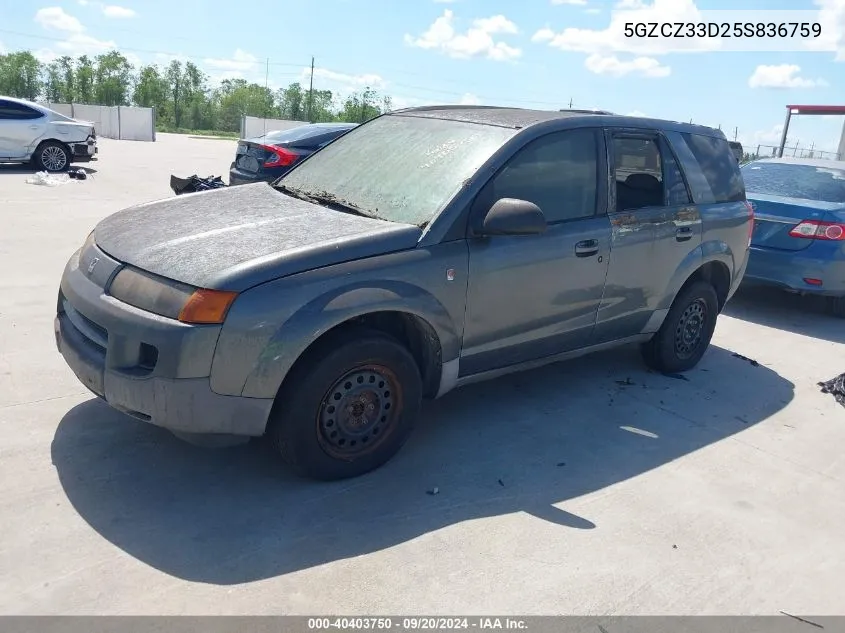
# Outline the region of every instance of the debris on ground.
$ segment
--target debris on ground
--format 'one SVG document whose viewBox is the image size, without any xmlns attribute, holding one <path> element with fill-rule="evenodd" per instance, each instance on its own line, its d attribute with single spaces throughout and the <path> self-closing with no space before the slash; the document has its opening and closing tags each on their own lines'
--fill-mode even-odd
<svg viewBox="0 0 845 633">
<path fill-rule="evenodd" d="M 206 178 L 202 178 L 195 174 L 187 178 L 182 178 L 172 175 L 170 178 L 170 186 L 176 195 L 191 193 L 226 187 L 229 186 L 218 176 L 210 176 Z"/>
<path fill-rule="evenodd" d="M 840 405 L 845 406 L 845 373 L 844 373 L 831 380 L 824 382 L 819 382 L 818 384 L 821 388 L 821 392 L 824 393 L 834 395 L 836 400 Z"/>
<path fill-rule="evenodd" d="M 686 375 L 678 373 L 664 373 L 663 375 L 669 378 L 670 378 L 678 380 L 689 381 L 689 379 Z"/>
<path fill-rule="evenodd" d="M 566 462 L 559 462 L 557 465 L 557 467 L 562 467 L 566 466 Z"/>
<path fill-rule="evenodd" d="M 759 362 L 755 360 L 742 355 L 737 353 L 733 353 L 732 356 L 741 360 L 743 360 L 750 363 L 751 365 L 756 367 L 759 366 Z"/>
<path fill-rule="evenodd" d="M 498 479 L 498 482 L 500 486 L 504 487 L 505 485 L 502 479 Z"/>
<path fill-rule="evenodd" d="M 25 183 L 30 184 L 44 186 L 51 186 L 53 187 L 63 185 L 71 181 L 68 174 L 64 173 L 56 173 L 52 174 L 45 171 L 36 172 L 32 177 L 26 179 Z"/>
<path fill-rule="evenodd" d="M 623 381 L 621 380 L 617 380 L 616 383 L 622 386 L 632 386 L 636 384 L 628 377 Z"/>
<path fill-rule="evenodd" d="M 745 419 L 741 416 L 734 416 L 736 420 L 737 420 L 744 424 L 749 424 L 749 421 Z"/>
<path fill-rule="evenodd" d="M 67 173 L 70 179 L 83 180 L 87 180 L 88 176 L 87 172 L 81 168 L 72 168 L 67 169 Z"/>
<path fill-rule="evenodd" d="M 439 492 L 439 488 L 437 487 L 435 487 L 431 489 L 425 492 L 430 495 L 437 495 Z"/>
</svg>

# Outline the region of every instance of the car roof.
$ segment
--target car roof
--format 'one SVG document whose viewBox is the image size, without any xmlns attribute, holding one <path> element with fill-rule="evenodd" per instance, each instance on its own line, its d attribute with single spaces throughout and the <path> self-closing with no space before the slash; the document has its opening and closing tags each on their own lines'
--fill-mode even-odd
<svg viewBox="0 0 845 633">
<path fill-rule="evenodd" d="M 774 163 L 800 165 L 818 167 L 825 167 L 845 170 L 845 161 L 839 160 L 820 159 L 812 158 L 799 158 L 787 157 L 779 158 L 773 157 L 771 158 L 764 158 L 758 159 L 748 164 L 757 163 Z"/>
<path fill-rule="evenodd" d="M 32 107 L 42 107 L 38 103 L 24 99 L 19 98 L 0 95 L 0 99 L 11 102 Z"/>
<path fill-rule="evenodd" d="M 724 133 L 714 128 L 686 123 L 641 117 L 610 114 L 603 111 L 565 110 L 545 110 L 492 106 L 437 105 L 408 108 L 390 112 L 388 116 L 411 116 L 468 122 L 517 129 L 521 129 L 548 122 L 592 118 L 601 124 L 622 127 L 626 126 L 676 131 L 683 133 L 693 133 L 724 138 Z"/>
</svg>

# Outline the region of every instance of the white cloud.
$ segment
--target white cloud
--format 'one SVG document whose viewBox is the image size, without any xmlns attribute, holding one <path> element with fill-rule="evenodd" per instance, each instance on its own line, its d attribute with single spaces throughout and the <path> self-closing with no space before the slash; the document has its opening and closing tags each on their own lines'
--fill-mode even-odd
<svg viewBox="0 0 845 633">
<path fill-rule="evenodd" d="M 657 59 L 641 56 L 625 61 L 613 55 L 592 54 L 585 61 L 586 68 L 596 74 L 604 74 L 619 77 L 631 74 L 648 78 L 662 78 L 671 75 L 671 69 L 667 66 L 661 64 Z"/>
<path fill-rule="evenodd" d="M 587 5 L 587 0 L 551 0 L 551 5 Z"/>
<path fill-rule="evenodd" d="M 374 90 L 382 90 L 387 86 L 387 82 L 380 76 L 376 74 L 363 74 L 355 75 L 338 72 L 323 68 L 314 68 L 315 90 L 321 78 L 324 83 L 338 84 L 350 89 L 357 90 L 368 87 Z M 307 82 L 310 78 L 311 68 L 306 66 L 301 73 L 301 82 Z"/>
<path fill-rule="evenodd" d="M 652 4 L 646 4 L 641 0 L 620 0 L 611 14 L 610 23 L 604 30 L 567 27 L 557 34 L 548 28 L 539 29 L 532 39 L 536 42 L 544 42 L 560 50 L 595 54 L 628 53 L 638 55 L 659 55 L 674 52 L 694 52 L 718 50 L 721 44 L 714 38 L 671 38 L 625 37 L 625 23 L 703 22 L 702 15 L 693 0 L 654 0 Z"/>
<path fill-rule="evenodd" d="M 442 15 L 436 19 L 422 35 L 417 37 L 406 34 L 404 39 L 407 44 L 427 50 L 436 50 L 454 58 L 484 57 L 498 61 L 514 60 L 522 55 L 521 50 L 495 38 L 494 35 L 513 35 L 519 32 L 517 26 L 502 14 L 474 20 L 467 32 L 459 33 L 455 27 L 454 11 L 446 9 Z"/>
<path fill-rule="evenodd" d="M 57 47 L 63 50 L 65 54 L 76 56 L 84 54 L 91 55 L 95 55 L 108 52 L 117 48 L 116 42 L 112 40 L 101 40 L 89 35 L 78 33 L 74 33 L 66 40 L 57 43 Z"/>
<path fill-rule="evenodd" d="M 231 59 L 207 58 L 203 60 L 206 65 L 214 69 L 223 70 L 227 70 L 244 72 L 258 65 L 258 58 L 253 55 L 238 48 L 235 51 Z"/>
<path fill-rule="evenodd" d="M 825 50 L 836 49 L 835 61 L 845 61 L 845 0 L 815 0 L 814 4 L 819 8 L 818 22 L 823 25 L 821 37 L 811 40 L 808 48 L 816 50 Z"/>
<path fill-rule="evenodd" d="M 40 9 L 36 13 L 34 19 L 36 23 L 46 29 L 78 33 L 84 32 L 84 27 L 77 18 L 68 14 L 60 7 L 49 7 Z"/>
<path fill-rule="evenodd" d="M 106 17 L 119 19 L 134 18 L 137 14 L 133 9 L 116 5 L 104 5 L 102 8 L 102 12 Z"/>
<path fill-rule="evenodd" d="M 589 14 L 594 15 L 602 13 L 600 8 L 592 7 L 594 8 L 588 8 L 583 11 L 587 14 Z"/>
<path fill-rule="evenodd" d="M 634 110 L 634 111 L 627 113 L 626 116 L 648 118 L 648 115 L 638 110 Z"/>
<path fill-rule="evenodd" d="M 0 43 L 0 54 L 6 54 L 7 50 L 5 46 L 3 44 L 1 40 Z"/>
<path fill-rule="evenodd" d="M 748 81 L 748 85 L 752 88 L 777 88 L 781 89 L 794 88 L 810 88 L 828 86 L 827 82 L 822 79 L 810 79 L 799 76 L 801 70 L 800 66 L 793 64 L 781 64 L 779 65 L 758 65 Z"/>
<path fill-rule="evenodd" d="M 465 93 L 462 97 L 460 101 L 460 105 L 480 105 L 481 103 L 480 99 L 475 95 L 471 93 Z"/>
</svg>

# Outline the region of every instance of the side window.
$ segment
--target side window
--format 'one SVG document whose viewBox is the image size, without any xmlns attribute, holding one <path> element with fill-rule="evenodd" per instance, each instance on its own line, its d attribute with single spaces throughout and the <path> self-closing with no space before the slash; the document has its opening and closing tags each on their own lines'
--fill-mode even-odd
<svg viewBox="0 0 845 633">
<path fill-rule="evenodd" d="M 686 205 L 691 203 L 690 197 L 679 165 L 671 151 L 664 143 L 660 143 L 663 150 L 664 181 L 666 196 L 666 203 L 669 207 Z"/>
<path fill-rule="evenodd" d="M 489 197 L 494 201 L 503 198 L 517 198 L 535 203 L 543 212 L 550 223 L 591 217 L 595 215 L 597 200 L 597 180 L 598 164 L 597 131 L 592 129 L 578 129 L 550 134 L 534 141 L 518 152 L 494 177 L 489 186 Z"/>
<path fill-rule="evenodd" d="M 727 141 L 721 138 L 689 133 L 682 133 L 682 138 L 694 157 L 706 180 L 714 201 L 718 203 L 741 201 L 745 199 L 745 190 L 738 163 Z M 705 191 L 703 197 L 710 200 Z"/>
<path fill-rule="evenodd" d="M 616 203 L 617 211 L 629 211 L 643 208 L 664 206 L 664 179 L 661 156 L 656 138 L 613 136 L 614 175 L 616 184 Z"/>
<path fill-rule="evenodd" d="M 0 120 L 27 120 L 36 119 L 42 117 L 41 113 L 25 105 L 7 101 L 0 100 Z"/>
</svg>

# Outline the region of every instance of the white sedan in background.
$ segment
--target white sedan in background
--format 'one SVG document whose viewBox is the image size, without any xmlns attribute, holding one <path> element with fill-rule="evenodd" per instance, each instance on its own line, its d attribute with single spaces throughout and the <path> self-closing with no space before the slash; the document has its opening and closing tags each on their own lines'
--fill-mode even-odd
<svg viewBox="0 0 845 633">
<path fill-rule="evenodd" d="M 20 99 L 0 96 L 0 162 L 32 163 L 37 169 L 49 172 L 61 172 L 68 168 L 70 163 L 88 161 L 94 158 L 98 150 L 94 123 L 77 121 L 36 103 Z"/>
</svg>

